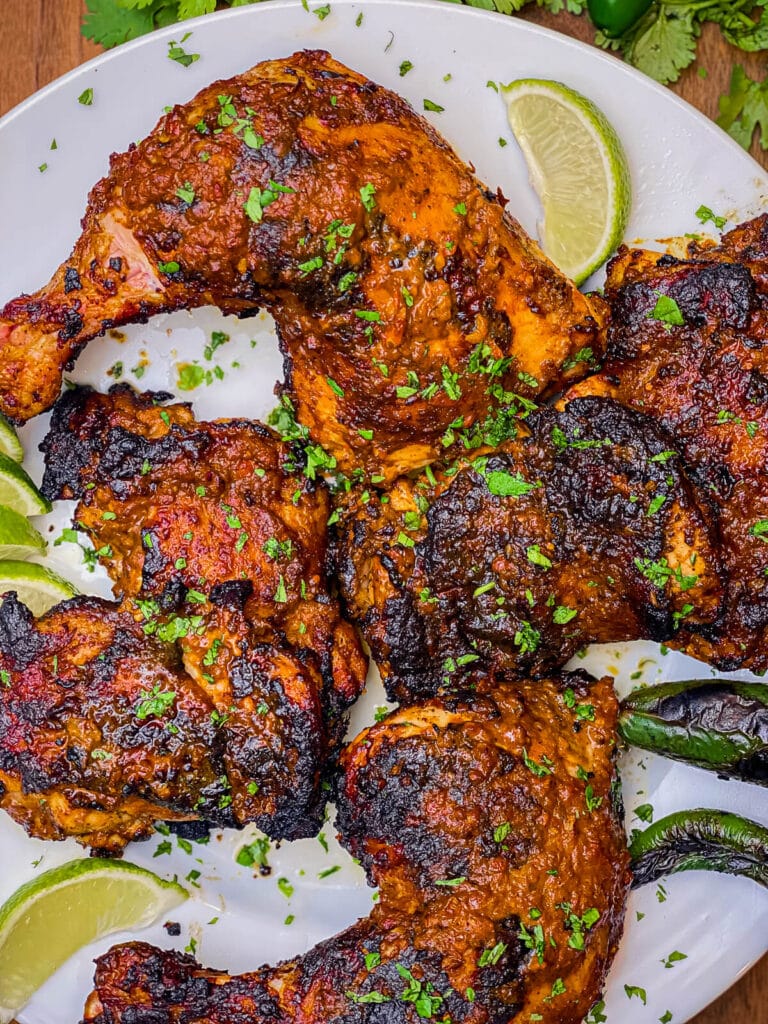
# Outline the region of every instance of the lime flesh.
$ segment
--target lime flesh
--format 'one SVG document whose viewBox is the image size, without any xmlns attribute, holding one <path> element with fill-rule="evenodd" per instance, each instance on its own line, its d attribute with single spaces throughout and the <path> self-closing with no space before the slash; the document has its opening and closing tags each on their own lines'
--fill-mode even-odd
<svg viewBox="0 0 768 1024">
<path fill-rule="evenodd" d="M 13 426 L 1 412 L 0 414 L 0 452 L 4 453 L 14 460 L 20 463 L 23 458 L 23 450 L 19 439 Z"/>
<path fill-rule="evenodd" d="M 600 110 L 590 100 L 561 83 L 535 79 L 520 79 L 501 89 L 507 108 L 509 123 L 526 159 L 532 184 L 541 201 L 544 215 L 541 236 L 543 250 L 562 272 L 580 284 L 602 265 L 621 242 L 627 225 L 631 204 L 631 181 L 627 158 L 616 132 Z"/>
<path fill-rule="evenodd" d="M 6 506 L 0 506 L 0 559 L 24 560 L 35 554 L 39 554 L 45 551 L 46 544 L 42 536 L 28 521 L 26 517 Z"/>
<path fill-rule="evenodd" d="M 162 880 L 153 873 L 123 861 L 77 860 L 46 872 L 18 889 L 0 909 L 0 1024 L 8 1024 L 34 993 L 71 955 L 88 943 L 117 931 L 146 927 L 184 901 L 189 894 L 178 884 Z"/>
<path fill-rule="evenodd" d="M 21 602 L 27 606 L 36 616 L 42 615 L 56 604 L 75 595 L 76 590 L 70 583 L 46 567 L 36 563 L 13 560 L 0 561 L 0 595 L 13 591 Z"/>
<path fill-rule="evenodd" d="M 0 504 L 7 506 L 22 515 L 38 515 L 50 512 L 52 507 L 49 501 L 43 497 L 34 483 L 23 468 L 9 456 L 0 451 Z"/>
</svg>

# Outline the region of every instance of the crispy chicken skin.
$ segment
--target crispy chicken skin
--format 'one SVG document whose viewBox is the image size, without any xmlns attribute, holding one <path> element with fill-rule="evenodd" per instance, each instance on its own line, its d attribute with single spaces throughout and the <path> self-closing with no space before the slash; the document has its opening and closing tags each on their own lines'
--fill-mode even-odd
<svg viewBox="0 0 768 1024">
<path fill-rule="evenodd" d="M 713 505 L 726 579 L 726 608 L 724 617 L 702 631 L 683 630 L 671 644 L 726 671 L 741 667 L 763 672 L 768 664 L 768 380 L 768 217 L 762 216 L 725 235 L 719 247 L 692 247 L 689 259 L 681 260 L 647 251 L 625 249 L 610 263 L 606 291 L 612 310 L 607 359 L 601 372 L 570 393 L 608 395 L 655 418 L 668 430 L 696 486 Z M 675 301 L 683 324 L 653 318 L 660 295 Z"/>
<path fill-rule="evenodd" d="M 260 424 L 244 421 L 197 423 L 186 405 L 162 406 L 168 395 L 139 395 L 124 385 L 104 396 L 82 387 L 65 393 L 55 408 L 50 431 L 42 445 L 46 454 L 45 492 L 56 498 L 80 498 L 75 521 L 87 532 L 114 582 L 125 626 L 176 661 L 178 673 L 203 702 L 220 751 L 221 801 L 229 824 L 255 823 L 273 839 L 315 835 L 322 822 L 326 797 L 324 783 L 345 731 L 347 710 L 363 687 L 367 664 L 353 627 L 343 621 L 326 576 L 328 492 L 302 475 L 299 455 Z M 202 805 L 194 816 L 216 824 Z M 119 615 L 108 603 L 104 614 Z"/>
<path fill-rule="evenodd" d="M 395 713 L 357 738 L 343 754 L 338 824 L 343 843 L 361 860 L 380 897 L 369 917 L 292 961 L 237 977 L 201 968 L 191 957 L 138 943 L 115 947 L 97 961 L 95 989 L 85 1008 L 85 1024 L 138 1024 L 142 1021 L 207 1024 L 371 1024 L 413 1024 L 427 1017 L 462 1024 L 526 1022 L 537 1013 L 549 1024 L 578 1024 L 598 996 L 620 937 L 630 876 L 613 763 L 617 706 L 610 678 L 590 684 L 581 673 L 553 681 L 512 684 L 499 681 L 471 696 L 437 699 Z M 586 704 L 592 709 L 588 719 L 574 709 Z"/>
<path fill-rule="evenodd" d="M 110 602 L 94 598 L 76 598 L 61 604 L 37 621 L 15 598 L 5 597 L 0 614 L 0 806 L 37 838 L 61 839 L 71 835 L 96 852 L 119 854 L 128 841 L 150 836 L 155 821 L 199 821 L 207 825 L 240 827 L 252 822 L 275 839 L 315 835 L 322 822 L 326 796 L 322 784 L 329 753 L 319 673 L 290 650 L 264 643 L 247 643 L 241 620 L 236 623 L 241 648 L 230 662 L 227 702 L 186 674 L 178 646 L 151 636 L 129 613 Z M 218 634 L 224 635 L 227 627 L 223 612 Z"/>
<path fill-rule="evenodd" d="M 330 593 L 326 567 L 330 499 L 325 487 L 302 474 L 301 456 L 259 423 L 240 420 L 198 424 L 185 404 L 163 405 L 170 395 L 138 394 L 126 385 L 118 385 L 106 396 L 81 387 L 66 392 L 56 405 L 43 447 L 47 461 L 42 490 L 51 498 L 80 498 L 74 518 L 88 534 L 114 583 L 117 596 L 128 601 L 148 628 L 164 635 L 181 630 L 186 667 L 224 710 L 231 699 L 233 666 L 243 641 L 292 648 L 308 675 L 322 673 L 321 691 L 333 740 L 340 743 L 345 726 L 345 712 L 363 688 L 367 664 L 353 628 L 341 618 L 338 602 Z M 186 625 L 192 614 L 202 621 L 192 629 Z"/>
<path fill-rule="evenodd" d="M 42 291 L 10 301 L 0 313 L 0 408 L 18 422 L 51 407 L 59 392 L 62 372 L 88 340 L 115 326 L 169 310 L 213 304 L 226 311 L 248 316 L 262 306 L 274 314 L 285 358 L 286 390 L 312 437 L 332 454 L 346 473 L 359 466 L 390 479 L 441 454 L 443 432 L 458 418 L 465 428 L 486 418 L 497 400 L 489 393 L 490 376 L 478 366 L 495 367 L 494 386 L 528 396 L 554 392 L 586 371 L 585 349 L 598 353 L 599 300 L 586 299 L 555 269 L 504 208 L 505 201 L 482 186 L 444 141 L 402 98 L 343 66 L 319 50 L 261 64 L 236 78 L 215 83 L 163 117 L 149 138 L 112 159 L 110 173 L 92 190 L 80 237 L 71 256 Z M 361 446 L 361 430 L 373 435 Z"/>
<path fill-rule="evenodd" d="M 100 852 L 119 853 L 129 840 L 148 836 L 157 820 L 189 820 L 203 816 L 222 825 L 233 823 L 225 795 L 228 791 L 221 739 L 211 718 L 213 705 L 181 670 L 173 649 L 146 637 L 130 617 L 119 614 L 114 605 L 96 598 L 72 598 L 37 621 L 12 595 L 5 596 L 0 611 L 0 806 L 37 838 L 60 839 L 70 836 Z"/>
<path fill-rule="evenodd" d="M 463 677 L 478 670 L 540 675 L 559 667 L 585 644 L 648 638 L 668 642 L 683 620 L 698 629 L 717 618 L 722 598 L 718 559 L 707 517 L 671 448 L 670 438 L 648 417 L 625 409 L 613 401 L 596 398 L 573 401 L 562 413 L 546 408 L 526 419 L 527 434 L 491 452 L 462 461 L 442 473 L 401 479 L 388 491 L 386 504 L 371 492 L 355 497 L 340 523 L 335 555 L 349 613 L 359 622 L 392 697 L 404 701 L 448 687 L 464 686 Z"/>
</svg>

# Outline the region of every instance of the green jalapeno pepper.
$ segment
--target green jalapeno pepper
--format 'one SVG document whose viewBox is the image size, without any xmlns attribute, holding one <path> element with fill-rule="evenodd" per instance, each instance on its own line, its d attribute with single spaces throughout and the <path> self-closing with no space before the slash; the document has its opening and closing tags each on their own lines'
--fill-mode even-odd
<svg viewBox="0 0 768 1024">
<path fill-rule="evenodd" d="M 748 877 L 768 888 L 768 828 L 750 820 L 728 812 L 708 809 L 699 809 L 674 813 L 661 819 L 642 832 L 633 834 L 629 848 L 632 858 L 633 888 L 655 881 L 667 875 L 688 870 L 708 870 Z"/>
<path fill-rule="evenodd" d="M 768 684 L 723 680 L 666 683 L 636 691 L 622 702 L 618 727 L 621 736 L 629 744 L 730 777 L 762 785 L 768 785 Z"/>
<path fill-rule="evenodd" d="M 613 37 L 621 35 L 639 20 L 651 6 L 653 0 L 588 0 L 587 7 L 591 20 L 606 36 Z"/>
</svg>

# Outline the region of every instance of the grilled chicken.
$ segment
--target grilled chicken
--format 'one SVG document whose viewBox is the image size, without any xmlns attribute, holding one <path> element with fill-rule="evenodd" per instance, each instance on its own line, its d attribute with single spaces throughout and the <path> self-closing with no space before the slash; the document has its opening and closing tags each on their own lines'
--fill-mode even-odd
<svg viewBox="0 0 768 1024">
<path fill-rule="evenodd" d="M 243 629 L 239 624 L 242 650 L 229 664 L 230 691 L 225 704 L 186 674 L 178 647 L 151 635 L 130 615 L 112 603 L 94 598 L 74 598 L 36 620 L 13 596 L 5 596 L 0 615 L 0 805 L 34 837 L 56 839 L 73 836 L 97 852 L 119 854 L 127 842 L 152 834 L 154 821 L 201 821 L 207 825 L 238 826 L 253 822 L 275 839 L 314 835 L 322 823 L 325 800 L 322 784 L 329 754 L 319 672 L 290 649 L 242 641 Z"/>
<path fill-rule="evenodd" d="M 684 629 L 670 644 L 728 671 L 742 666 L 760 672 L 768 669 L 768 421 L 768 218 L 764 215 L 726 234 L 718 247 L 693 246 L 688 259 L 681 260 L 651 252 L 624 249 L 609 266 L 606 294 L 612 309 L 607 358 L 601 373 L 581 385 L 571 393 L 608 395 L 655 418 L 667 429 L 695 484 L 714 510 L 726 582 L 725 614 L 709 627 L 695 632 Z"/>
<path fill-rule="evenodd" d="M 145 623 L 145 631 L 181 641 L 186 668 L 225 713 L 243 685 L 250 693 L 257 681 L 239 681 L 236 667 L 242 648 L 267 650 L 273 644 L 279 661 L 287 648 L 299 680 L 322 677 L 317 696 L 326 709 L 329 735 L 338 745 L 346 726 L 345 713 L 363 687 L 367 665 L 354 630 L 341 617 L 326 574 L 327 524 L 331 511 L 327 488 L 308 478 L 299 452 L 282 443 L 259 423 L 239 420 L 197 424 L 187 404 L 163 405 L 170 395 L 138 395 L 127 385 L 118 385 L 106 396 L 81 387 L 64 393 L 54 411 L 50 430 L 42 446 L 47 460 L 42 490 L 51 498 L 80 498 L 74 518 L 90 538 L 115 586 L 116 593 Z M 290 691 L 290 672 L 277 671 Z"/>
<path fill-rule="evenodd" d="M 629 877 L 627 851 L 614 784 L 614 735 L 617 707 L 610 678 L 589 685 L 585 676 L 576 673 L 556 681 L 513 684 L 499 682 L 470 696 L 437 699 L 396 713 L 362 734 L 344 751 L 338 823 L 343 843 L 364 863 L 370 882 L 381 889 L 371 916 L 293 960 L 237 977 L 202 968 L 191 957 L 135 943 L 115 947 L 97 961 L 95 988 L 84 1011 L 86 1024 L 127 1024 L 141 1021 L 273 1024 L 363 1024 L 374 1020 L 413 1024 L 426 1018 L 458 1024 L 545 1020 L 550 1024 L 578 1024 L 598 996 L 620 936 Z"/>
<path fill-rule="evenodd" d="M 262 306 L 274 314 L 285 359 L 286 391 L 301 421 L 347 474 L 359 466 L 388 478 L 431 461 L 442 452 L 441 437 L 457 418 L 464 428 L 491 418 L 500 398 L 553 392 L 585 372 L 588 356 L 598 351 L 599 300 L 587 300 L 555 268 L 504 209 L 505 200 L 483 187 L 438 134 L 401 98 L 317 51 L 264 63 L 235 78 L 215 83 L 163 117 L 149 138 L 112 159 L 110 172 L 91 192 L 82 234 L 71 256 L 42 291 L 10 301 L 0 313 L 0 408 L 18 422 L 51 407 L 59 392 L 62 372 L 86 342 L 112 327 L 170 310 L 213 304 L 230 313 L 250 316 Z"/>
<path fill-rule="evenodd" d="M 526 434 L 490 452 L 460 461 L 441 473 L 401 479 L 387 492 L 386 503 L 370 491 L 356 497 L 342 519 L 335 553 L 350 615 L 359 622 L 394 700 L 465 686 L 464 676 L 480 671 L 541 675 L 561 666 L 585 644 L 649 638 L 668 642 L 683 622 L 698 630 L 718 617 L 722 595 L 718 558 L 706 511 L 683 472 L 667 435 L 649 418 L 609 400 L 596 398 L 572 401 L 562 413 L 545 408 L 526 419 Z"/>
<path fill-rule="evenodd" d="M 120 614 L 112 604 L 95 598 L 74 598 L 37 620 L 10 594 L 0 608 L 0 806 L 37 838 L 60 839 L 71 836 L 101 852 L 117 853 L 130 840 L 151 834 L 155 820 L 188 820 L 202 817 L 225 825 L 233 822 L 222 738 L 212 720 L 213 705 L 181 670 L 173 649 L 148 638 L 130 617 Z"/>
</svg>

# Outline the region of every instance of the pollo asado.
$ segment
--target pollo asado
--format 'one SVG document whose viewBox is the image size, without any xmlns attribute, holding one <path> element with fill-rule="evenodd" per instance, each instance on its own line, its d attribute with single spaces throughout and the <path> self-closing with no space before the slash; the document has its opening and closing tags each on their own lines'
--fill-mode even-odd
<svg viewBox="0 0 768 1024">
<path fill-rule="evenodd" d="M 333 744 L 340 744 L 346 724 L 345 713 L 362 690 L 368 664 L 352 627 L 342 619 L 337 599 L 331 593 L 326 567 L 331 497 L 294 448 L 279 441 L 272 431 L 257 422 L 233 419 L 198 424 L 187 404 L 165 404 L 171 395 L 138 394 L 127 385 L 116 385 L 107 396 L 82 387 L 67 391 L 56 405 L 43 446 L 46 464 L 42 490 L 51 499 L 78 498 L 75 520 L 89 536 L 120 597 L 144 619 L 146 631 L 181 641 L 186 668 L 225 712 L 239 685 L 232 668 L 243 644 L 288 647 L 310 675 L 322 674 L 320 691 Z M 225 630 L 220 629 L 224 609 L 230 610 Z"/>
<path fill-rule="evenodd" d="M 100 559 L 112 573 L 122 606 L 100 601 L 64 603 L 36 623 L 6 599 L 0 612 L 8 622 L 0 653 L 9 684 L 0 690 L 4 727 L 0 733 L 4 807 L 37 837 L 75 836 L 97 850 L 119 851 L 129 840 L 149 834 L 154 819 L 198 819 L 210 824 L 256 824 L 273 839 L 315 835 L 323 820 L 327 774 L 346 727 L 346 711 L 362 688 L 367 664 L 352 627 L 342 620 L 325 573 L 329 500 L 326 489 L 303 476 L 294 452 L 259 424 L 235 421 L 198 425 L 186 405 L 160 406 L 158 398 L 120 387 L 107 396 L 79 388 L 62 397 L 46 442 L 46 489 L 55 497 L 80 497 L 77 520 L 95 541 Z M 27 699 L 39 684 L 50 698 L 44 706 Z M 188 693 L 196 714 L 184 716 L 180 695 Z M 144 778 L 167 779 L 164 786 L 140 786 Z M 190 772 L 177 798 L 178 773 Z"/>
<path fill-rule="evenodd" d="M 657 419 L 667 429 L 695 485 L 714 510 L 726 582 L 725 614 L 703 630 L 683 629 L 670 644 L 727 671 L 742 667 L 762 672 L 768 669 L 768 354 L 768 217 L 762 216 L 727 233 L 716 248 L 693 244 L 686 260 L 647 251 L 623 249 L 609 266 L 606 293 L 612 310 L 607 359 L 601 371 L 571 393 L 608 395 Z"/>
<path fill-rule="evenodd" d="M 119 613 L 113 604 L 94 598 L 74 598 L 37 620 L 13 595 L 5 595 L 0 612 L 0 806 L 37 838 L 60 839 L 71 836 L 101 852 L 118 853 L 129 840 L 150 834 L 157 819 L 183 821 L 202 817 L 222 824 L 233 824 L 232 791 L 228 781 L 224 738 L 211 718 L 214 706 L 182 670 L 173 648 L 146 637 L 131 617 Z"/>
<path fill-rule="evenodd" d="M 405 700 L 464 684 L 464 676 L 482 671 L 537 676 L 558 668 L 586 644 L 647 638 L 668 642 L 684 622 L 691 629 L 701 629 L 718 618 L 722 599 L 719 558 L 707 512 L 686 476 L 665 432 L 650 418 L 605 398 L 573 400 L 564 410 L 542 409 L 527 419 L 518 439 L 436 471 L 398 480 L 384 497 L 371 491 L 356 494 L 342 517 L 336 548 L 339 577 L 350 614 L 360 625 L 393 699 Z"/>
<path fill-rule="evenodd" d="M 202 968 L 192 957 L 138 943 L 116 946 L 97 961 L 95 988 L 84 1011 L 87 1024 L 136 1024 L 140 1021 L 271 1024 L 361 1024 L 373 1021 L 414 1024 L 424 1018 L 461 1024 L 545 1020 L 550 1024 L 578 1024 L 598 997 L 620 937 L 630 874 L 614 768 L 616 700 L 610 678 L 592 683 L 581 673 L 555 680 L 516 684 L 499 681 L 468 696 L 444 697 L 396 712 L 355 739 L 342 755 L 338 825 L 343 843 L 360 860 L 381 894 L 370 916 L 294 960 L 237 977 Z"/>
<path fill-rule="evenodd" d="M 112 159 L 110 172 L 91 192 L 82 234 L 72 254 L 42 291 L 11 300 L 0 313 L 0 408 L 20 422 L 50 407 L 60 391 L 62 372 L 87 341 L 113 327 L 166 311 L 212 304 L 243 317 L 266 307 L 274 315 L 285 360 L 285 391 L 310 434 L 348 474 L 357 467 L 389 478 L 434 460 L 451 423 L 491 430 L 497 403 L 553 392 L 584 373 L 599 344 L 600 300 L 582 297 L 505 211 L 505 199 L 487 190 L 427 123 L 402 98 L 346 68 L 319 50 L 261 64 L 234 79 L 217 82 L 165 115 L 149 138 Z"/>
</svg>

